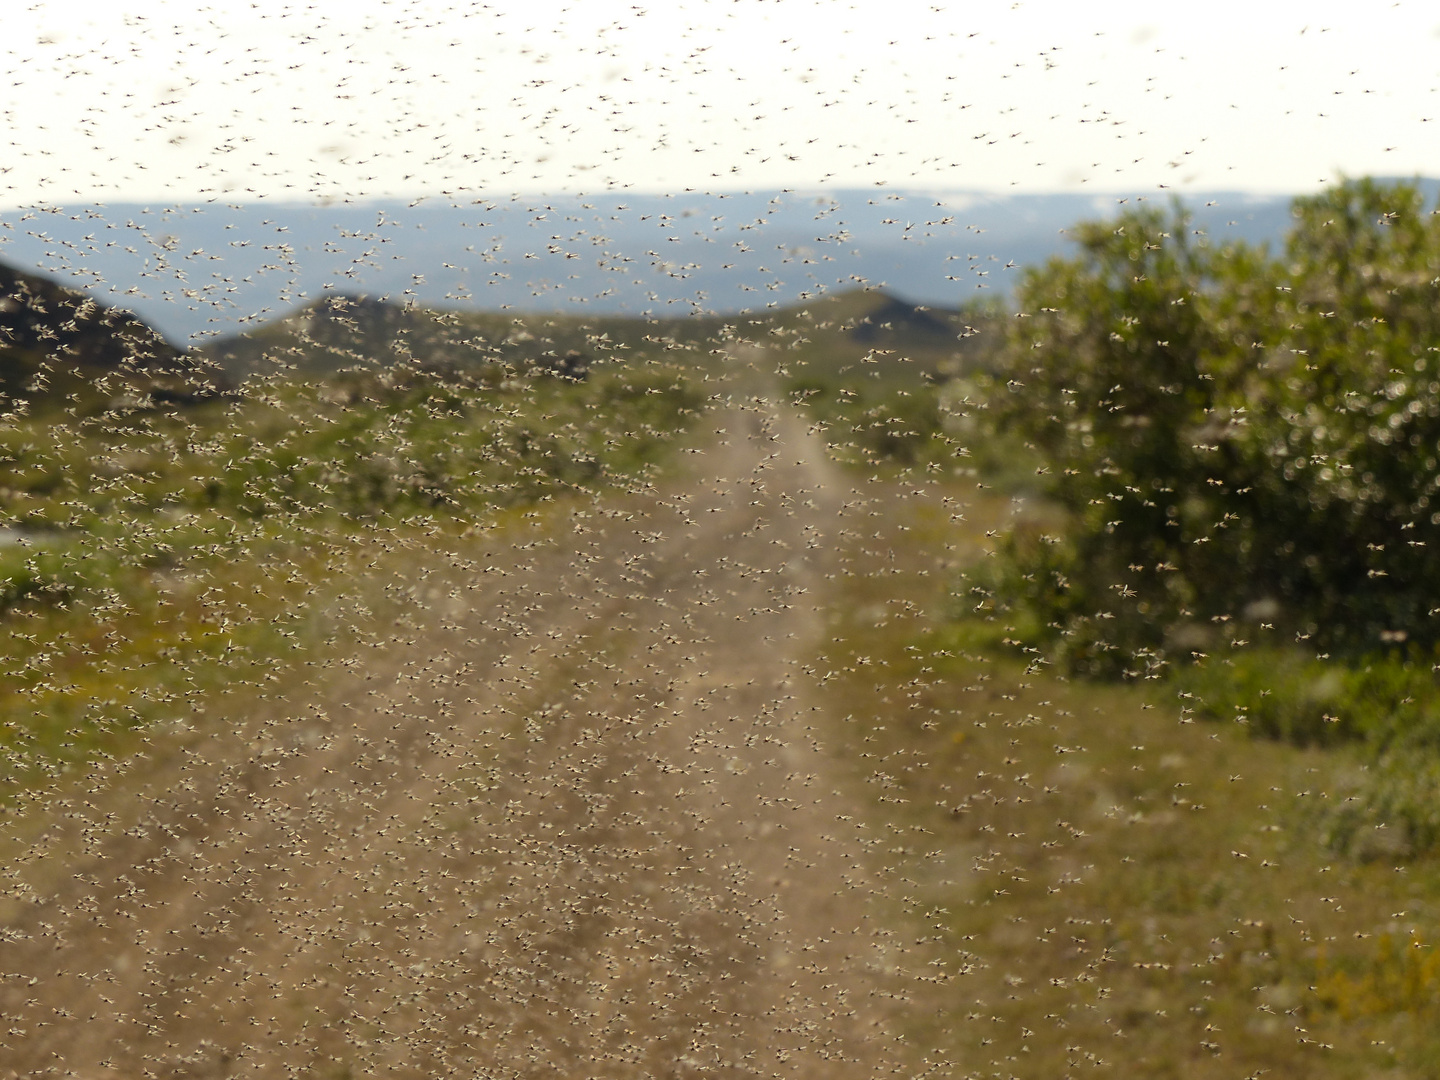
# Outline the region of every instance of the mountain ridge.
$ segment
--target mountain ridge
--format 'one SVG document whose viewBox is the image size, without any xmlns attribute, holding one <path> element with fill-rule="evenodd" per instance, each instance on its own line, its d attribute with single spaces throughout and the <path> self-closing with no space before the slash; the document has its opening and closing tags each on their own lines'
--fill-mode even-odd
<svg viewBox="0 0 1440 1080">
<path fill-rule="evenodd" d="M 175 342 L 197 344 L 266 322 L 325 294 L 340 293 L 475 310 L 625 314 L 745 314 L 855 286 L 887 288 L 919 304 L 958 307 L 975 298 L 1008 297 L 1015 270 L 1066 250 L 1069 228 L 1136 200 L 1097 194 L 995 196 L 972 193 L 932 194 L 875 189 L 822 194 L 782 191 L 716 194 L 553 196 L 367 202 L 363 204 L 214 204 L 166 207 L 140 203 L 15 211 L 0 243 L 0 259 L 97 291 L 97 298 L 124 305 Z M 1290 197 L 1220 193 L 1179 196 L 1201 229 L 1221 238 L 1277 241 L 1289 221 Z M 1425 180 L 1422 189 L 1433 200 L 1440 182 Z M 1134 198 L 1168 201 L 1164 193 Z"/>
</svg>

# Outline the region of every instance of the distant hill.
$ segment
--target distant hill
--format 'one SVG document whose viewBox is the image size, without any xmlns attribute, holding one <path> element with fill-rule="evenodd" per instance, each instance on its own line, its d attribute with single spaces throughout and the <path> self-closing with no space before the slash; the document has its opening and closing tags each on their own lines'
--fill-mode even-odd
<svg viewBox="0 0 1440 1080">
<path fill-rule="evenodd" d="M 747 315 L 679 315 L 646 317 L 597 313 L 502 313 L 426 307 L 361 296 L 331 294 L 245 333 L 217 339 L 196 348 L 195 353 L 237 381 L 258 373 L 279 372 L 324 378 L 342 373 L 401 368 L 465 377 L 500 378 L 519 372 L 547 372 L 578 378 L 597 365 L 658 360 L 708 368 L 742 356 L 757 344 L 792 375 L 830 376 L 864 367 L 878 377 L 899 369 L 909 378 L 953 374 L 974 350 L 972 316 L 958 310 L 917 305 L 883 290 L 850 289 Z"/>
<path fill-rule="evenodd" d="M 325 295 L 339 294 L 480 311 L 669 315 L 761 311 L 861 285 L 885 289 L 921 304 L 954 309 L 975 298 L 1008 296 L 1018 268 L 1064 251 L 1068 226 L 1121 209 L 1114 196 L 930 194 L 872 191 L 566 196 L 297 206 L 272 204 L 171 206 L 130 204 L 1 212 L 0 256 L 92 290 L 100 299 L 126 306 L 175 342 L 205 341 L 270 321 Z M 1289 221 L 1289 198 L 1220 193 L 1187 196 L 1197 224 L 1213 236 L 1276 241 Z"/>
<path fill-rule="evenodd" d="M 134 314 L 102 304 L 82 292 L 0 263 L 0 414 L 63 406 L 82 413 L 121 404 L 136 406 L 159 401 L 191 401 L 217 393 L 225 380 L 197 366 L 198 358 L 183 353 Z"/>
</svg>

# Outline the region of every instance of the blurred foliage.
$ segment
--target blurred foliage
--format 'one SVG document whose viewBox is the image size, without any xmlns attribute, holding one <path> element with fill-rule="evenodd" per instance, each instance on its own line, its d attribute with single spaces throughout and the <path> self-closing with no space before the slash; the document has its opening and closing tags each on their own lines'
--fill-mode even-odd
<svg viewBox="0 0 1440 1080">
<path fill-rule="evenodd" d="M 1342 965 L 1333 963 L 1321 952 L 1316 990 L 1319 998 L 1348 1020 L 1400 1014 L 1415 1019 L 1426 1015 L 1433 1021 L 1440 992 L 1440 952 L 1413 931 L 1409 935 L 1380 934 L 1369 957 Z"/>
<path fill-rule="evenodd" d="M 17 424 L 0 433 L 0 508 L 9 527 L 28 529 L 90 529 L 117 514 L 218 515 L 225 518 L 359 519 L 436 509 L 461 514 L 500 502 L 525 501 L 635 467 L 703 405 L 703 395 L 677 370 L 610 371 L 584 381 L 532 378 L 494 386 L 406 373 L 312 383 L 268 381 L 251 385 L 239 398 L 194 409 L 147 410 L 64 423 L 46 420 Z"/>
<path fill-rule="evenodd" d="M 1132 209 L 1117 221 L 1077 228 L 1080 254 L 1025 273 L 1001 371 L 991 382 L 998 430 L 1017 435 L 1044 455 L 1049 469 L 1048 494 L 1071 518 L 1062 541 L 1042 546 L 1023 534 L 1011 540 L 997 586 L 1073 669 L 1098 674 L 1140 672 L 1264 624 L 1307 637 L 1317 649 L 1359 652 L 1406 640 L 1432 647 L 1440 638 L 1430 602 L 1440 584 L 1440 469 L 1440 303 L 1440 220 L 1425 210 L 1415 186 L 1363 180 L 1295 201 L 1293 226 L 1280 256 L 1241 244 L 1212 245 L 1179 210 Z"/>
<path fill-rule="evenodd" d="M 970 451 L 956 440 L 958 421 L 966 414 L 952 410 L 937 387 L 929 383 L 903 388 L 845 381 L 821 376 L 794 379 L 789 386 L 791 399 L 804 405 L 829 442 L 838 460 L 866 470 L 885 465 L 908 468 L 946 462 L 965 457 Z"/>
<path fill-rule="evenodd" d="M 1353 765 L 1341 770 L 1332 798 L 1316 806 L 1309 822 L 1328 848 L 1359 859 L 1408 859 L 1440 847 L 1440 691 L 1431 662 L 1417 651 L 1352 659 L 1350 663 L 1322 660 L 1292 648 L 1243 649 L 1226 658 L 1213 657 L 1179 671 L 1174 683 L 1185 709 L 1245 726 L 1252 734 L 1300 745 L 1338 748 L 1354 742 L 1354 749 L 1339 759 Z"/>
<path fill-rule="evenodd" d="M 1239 650 L 1230 658 L 1211 658 L 1180 671 L 1176 680 L 1182 700 L 1194 700 L 1213 716 L 1246 725 L 1255 734 L 1307 746 L 1330 746 L 1361 739 L 1378 754 L 1440 750 L 1440 690 L 1430 663 L 1415 651 L 1409 655 L 1372 656 L 1349 665 L 1321 660 L 1289 647 Z"/>
<path fill-rule="evenodd" d="M 1296 201 L 1283 251 L 1212 242 L 1179 209 L 1140 208 L 1075 230 L 1080 253 L 1026 272 L 999 368 L 987 385 L 995 428 L 1041 455 L 1049 517 L 1022 515 L 989 562 L 957 589 L 957 601 L 1005 626 L 1005 641 L 1091 677 L 1157 677 L 1175 670 L 1183 712 L 1239 721 L 1253 734 L 1316 747 L 1352 743 L 1355 770 L 1345 798 L 1316 811 L 1315 826 L 1331 848 L 1361 858 L 1415 856 L 1440 845 L 1440 690 L 1435 679 L 1440 652 L 1440 503 L 1440 222 L 1412 184 L 1357 180 Z"/>
<path fill-rule="evenodd" d="M 1026 486 L 1027 478 L 1015 466 L 1034 465 L 1035 454 L 1025 452 L 1016 439 L 996 433 L 986 417 L 987 404 L 977 387 L 977 380 L 993 377 L 1004 325 L 1003 312 L 993 304 L 972 304 L 952 312 L 936 312 L 887 299 L 880 303 L 853 294 L 842 301 L 849 317 L 817 320 L 802 334 L 800 324 L 790 325 L 795 313 L 783 313 L 767 336 L 793 337 L 777 368 L 788 399 L 805 410 L 826 438 L 837 461 L 866 472 L 918 469 L 955 476 L 983 475 L 1012 490 Z M 798 316 L 813 318 L 808 310 Z"/>
</svg>

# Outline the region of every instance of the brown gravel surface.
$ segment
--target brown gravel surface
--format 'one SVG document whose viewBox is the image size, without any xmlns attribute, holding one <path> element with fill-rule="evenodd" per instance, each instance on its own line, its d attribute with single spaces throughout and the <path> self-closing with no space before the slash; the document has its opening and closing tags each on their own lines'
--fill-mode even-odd
<svg viewBox="0 0 1440 1080">
<path fill-rule="evenodd" d="M 923 1071 L 896 1033 L 908 981 L 891 924 L 896 895 L 875 855 L 878 840 L 826 739 L 835 728 L 812 667 L 836 570 L 837 533 L 875 510 L 826 460 L 822 442 L 790 415 L 758 407 L 713 416 L 714 440 L 688 458 L 690 476 L 645 493 L 560 508 L 414 560 L 410 587 L 423 609 L 383 639 L 358 637 L 335 675 L 286 677 L 228 717 L 154 750 L 106 787 L 86 784 L 7 828 L 2 1004 L 7 1023 L 0 1076 L 157 1077 L 285 1076 L 844 1077 Z"/>
</svg>

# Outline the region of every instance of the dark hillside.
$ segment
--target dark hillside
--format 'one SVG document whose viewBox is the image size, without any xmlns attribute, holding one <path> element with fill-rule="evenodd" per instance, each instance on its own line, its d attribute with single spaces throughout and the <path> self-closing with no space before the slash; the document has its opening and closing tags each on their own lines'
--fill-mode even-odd
<svg viewBox="0 0 1440 1080">
<path fill-rule="evenodd" d="M 132 406 L 150 401 L 188 402 L 215 395 L 223 386 L 212 375 L 132 313 L 103 305 L 86 294 L 0 263 L 0 406 L 5 412 L 63 407 L 84 413 L 122 403 Z"/>
</svg>

